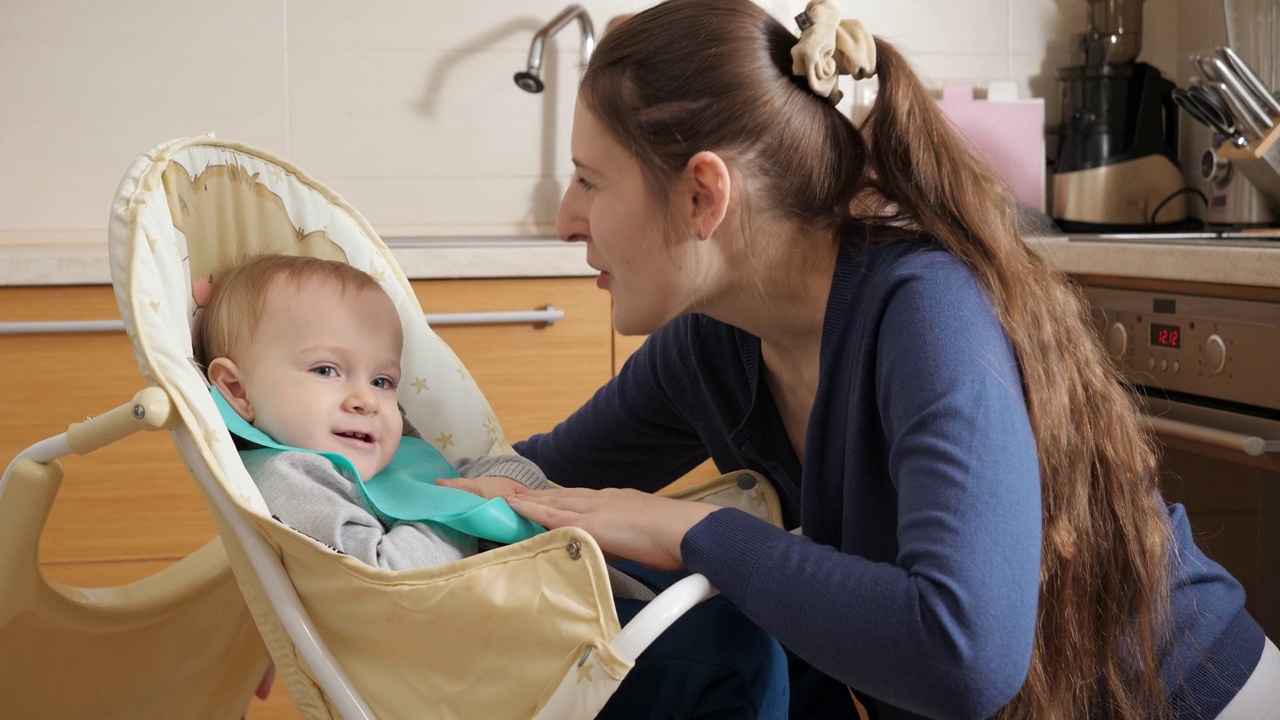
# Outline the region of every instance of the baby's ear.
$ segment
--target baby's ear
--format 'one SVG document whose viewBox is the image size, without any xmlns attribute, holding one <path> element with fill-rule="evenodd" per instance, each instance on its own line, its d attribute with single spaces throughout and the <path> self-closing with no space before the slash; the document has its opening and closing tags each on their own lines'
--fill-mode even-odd
<svg viewBox="0 0 1280 720">
<path fill-rule="evenodd" d="M 203 308 L 208 305 L 213 293 L 212 275 L 194 279 L 192 293 L 193 299 L 197 308 Z"/>
<path fill-rule="evenodd" d="M 219 392 L 231 407 L 246 421 L 250 423 L 254 422 L 254 412 L 244 386 L 239 377 L 240 371 L 237 365 L 228 358 L 220 357 L 212 360 L 209 365 L 208 372 L 208 379 L 212 386 L 217 388 Z"/>
</svg>

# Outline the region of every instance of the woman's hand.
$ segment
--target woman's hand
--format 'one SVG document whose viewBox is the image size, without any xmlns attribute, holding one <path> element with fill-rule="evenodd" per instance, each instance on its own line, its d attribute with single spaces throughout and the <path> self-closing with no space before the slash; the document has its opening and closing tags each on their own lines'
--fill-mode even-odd
<svg viewBox="0 0 1280 720">
<path fill-rule="evenodd" d="M 484 476 L 476 478 L 441 478 L 435 483 L 440 486 L 449 487 L 466 491 L 486 499 L 511 496 L 528 490 L 524 485 L 510 478 L 499 476 Z"/>
<path fill-rule="evenodd" d="M 683 569 L 680 546 L 687 531 L 718 507 L 712 505 L 676 500 L 629 489 L 553 489 L 538 491 L 527 490 L 507 497 L 508 502 L 517 513 L 550 529 L 568 526 L 578 527 L 589 533 L 607 555 L 636 561 L 661 570 Z"/>
</svg>

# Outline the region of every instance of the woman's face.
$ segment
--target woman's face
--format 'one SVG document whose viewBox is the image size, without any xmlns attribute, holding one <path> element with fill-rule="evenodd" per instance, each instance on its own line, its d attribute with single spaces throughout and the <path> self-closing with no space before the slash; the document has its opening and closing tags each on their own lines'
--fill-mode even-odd
<svg viewBox="0 0 1280 720">
<path fill-rule="evenodd" d="M 678 233 L 667 234 L 671 226 L 662 205 L 647 190 L 639 162 L 612 137 L 580 100 L 575 110 L 571 146 L 576 173 L 563 198 L 556 220 L 557 232 L 562 240 L 586 242 L 588 265 L 601 272 L 596 284 L 612 293 L 614 326 L 622 335 L 649 334 L 676 317 L 691 310 L 706 287 L 701 283 L 698 241 Z M 681 207 L 678 197 L 671 207 Z"/>
</svg>

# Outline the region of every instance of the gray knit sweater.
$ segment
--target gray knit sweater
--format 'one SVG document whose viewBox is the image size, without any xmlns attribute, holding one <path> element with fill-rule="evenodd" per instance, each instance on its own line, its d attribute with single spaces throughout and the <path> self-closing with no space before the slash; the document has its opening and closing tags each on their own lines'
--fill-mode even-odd
<svg viewBox="0 0 1280 720">
<path fill-rule="evenodd" d="M 247 450 L 239 454 L 273 515 L 286 525 L 341 552 L 380 568 L 394 570 L 445 564 L 475 554 L 478 550 L 476 538 L 441 525 L 416 522 L 394 522 L 369 509 L 351 480 L 341 474 L 331 461 L 318 454 L 297 451 Z M 454 465 L 463 478 L 502 475 L 533 489 L 548 488 L 547 479 L 533 463 L 513 454 L 462 459 Z"/>
<path fill-rule="evenodd" d="M 241 458 L 273 515 L 286 525 L 342 553 L 347 554 L 379 568 L 394 570 L 433 566 L 453 562 L 478 553 L 478 539 L 443 525 L 391 520 L 370 509 L 351 480 L 339 472 L 329 459 L 314 453 L 257 449 L 240 451 Z M 499 455 L 459 459 L 454 465 L 462 478 L 497 476 L 510 478 L 532 489 L 548 489 L 548 480 L 535 464 L 517 455 Z M 647 586 L 609 565 L 608 572 L 614 597 L 646 601 L 655 596 Z"/>
</svg>

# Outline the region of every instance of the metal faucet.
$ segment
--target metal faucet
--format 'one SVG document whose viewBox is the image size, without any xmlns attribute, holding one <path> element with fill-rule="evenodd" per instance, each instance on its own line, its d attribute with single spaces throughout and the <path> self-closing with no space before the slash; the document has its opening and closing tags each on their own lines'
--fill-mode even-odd
<svg viewBox="0 0 1280 720">
<path fill-rule="evenodd" d="M 529 52 L 527 70 L 515 74 L 514 79 L 517 86 L 530 93 L 541 93 L 546 86 L 540 76 L 544 46 L 547 38 L 555 34 L 576 17 L 579 22 L 581 30 L 581 64 L 585 66 L 594 50 L 595 38 L 592 22 L 585 8 L 576 3 L 568 6 L 535 33 Z"/>
</svg>

